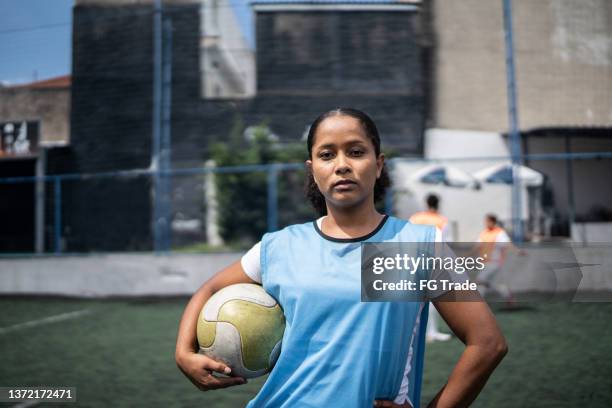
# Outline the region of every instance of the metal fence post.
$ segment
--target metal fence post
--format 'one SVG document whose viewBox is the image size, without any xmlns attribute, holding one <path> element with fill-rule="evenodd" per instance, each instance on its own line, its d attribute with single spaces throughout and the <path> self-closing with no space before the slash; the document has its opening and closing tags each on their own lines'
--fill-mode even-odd
<svg viewBox="0 0 612 408">
<path fill-rule="evenodd" d="M 278 166 L 275 164 L 270 164 L 267 169 L 267 226 L 268 232 L 272 232 L 278 230 Z"/>
<path fill-rule="evenodd" d="M 161 137 L 159 161 L 160 169 L 162 170 L 161 183 L 161 197 L 162 201 L 160 214 L 166 220 L 165 227 L 161 233 L 162 237 L 161 249 L 168 252 L 171 248 L 172 218 L 172 198 L 171 149 L 171 126 L 172 56 L 172 22 L 170 17 L 164 17 L 162 27 L 163 34 L 162 55 L 163 59 L 162 64 L 162 105 L 161 128 Z"/>
<path fill-rule="evenodd" d="M 153 234 L 153 247 L 156 252 L 161 249 L 161 228 L 160 224 L 161 220 L 160 209 L 160 159 L 161 141 L 162 91 L 163 84 L 162 69 L 162 48 L 163 38 L 162 29 L 163 7 L 162 0 L 155 0 L 154 4 L 153 23 L 153 97 L 152 124 L 152 140 L 151 163 L 153 191 L 152 197 L 153 205 L 153 220 L 152 224 Z"/>
<path fill-rule="evenodd" d="M 46 148 L 41 148 L 39 152 L 39 156 L 36 161 L 36 178 L 34 182 L 35 227 L 34 230 L 34 248 L 36 253 L 45 253 L 45 204 L 46 202 L 45 197 L 46 179 L 45 181 L 46 157 Z"/>
<path fill-rule="evenodd" d="M 570 238 L 572 235 L 572 226 L 575 221 L 575 204 L 574 193 L 573 170 L 573 163 L 571 158 L 567 158 L 566 161 L 567 194 L 568 202 L 568 231 Z M 566 152 L 568 155 L 571 151 L 571 143 L 570 139 L 566 134 L 565 139 L 565 146 Z"/>
<path fill-rule="evenodd" d="M 172 22 L 170 18 L 163 15 L 163 0 L 154 0 L 153 31 L 153 103 L 152 122 L 153 132 L 152 137 L 151 168 L 153 175 L 153 245 L 155 252 L 170 250 L 171 245 L 171 95 L 172 73 Z"/>
<path fill-rule="evenodd" d="M 388 215 L 392 215 L 394 208 L 394 203 L 393 198 L 394 192 L 394 188 L 393 184 L 387 188 L 384 199 L 385 213 Z M 394 163 L 392 160 L 389 160 L 386 165 L 388 173 L 390 178 L 392 178 Z"/>
<path fill-rule="evenodd" d="M 515 241 L 520 244 L 523 239 L 521 185 L 519 172 L 522 160 L 521 153 L 521 138 L 518 126 L 518 117 L 515 72 L 512 19 L 512 0 L 503 0 L 503 6 L 504 27 L 505 35 L 506 62 L 507 78 L 508 110 L 510 126 L 510 142 L 512 161 L 512 172 L 513 176 L 512 193 L 512 207 L 513 237 Z"/>
<path fill-rule="evenodd" d="M 62 251 L 61 236 L 62 221 L 61 216 L 61 178 L 57 176 L 53 178 L 54 182 L 54 235 L 55 253 L 59 255 Z"/>
</svg>

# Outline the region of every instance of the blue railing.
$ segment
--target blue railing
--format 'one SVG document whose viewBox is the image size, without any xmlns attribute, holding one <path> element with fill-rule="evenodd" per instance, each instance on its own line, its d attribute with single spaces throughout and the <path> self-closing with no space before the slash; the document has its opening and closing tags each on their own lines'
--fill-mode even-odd
<svg viewBox="0 0 612 408">
<path fill-rule="evenodd" d="M 108 178 L 130 178 L 151 176 L 166 177 L 181 175 L 201 175 L 209 173 L 222 174 L 260 172 L 267 172 L 267 231 L 274 231 L 278 229 L 278 178 L 281 171 L 305 169 L 304 163 L 274 163 L 272 164 L 260 164 L 220 167 L 182 168 L 165 171 L 155 171 L 148 169 L 138 169 L 95 173 L 73 174 L 65 174 L 0 178 L 0 184 L 30 183 L 40 181 L 53 183 L 54 200 L 53 231 L 54 229 L 53 248 L 55 253 L 59 255 L 62 251 L 61 241 L 62 237 L 62 183 L 66 181 L 103 179 Z M 530 154 L 522 156 L 526 160 L 585 160 L 612 159 L 612 152 L 590 152 L 586 153 L 560 153 Z M 511 156 L 488 156 L 486 157 L 463 157 L 432 159 L 428 159 L 416 157 L 410 158 L 394 158 L 386 161 L 391 171 L 395 163 L 409 162 L 424 163 L 492 161 L 511 161 Z M 385 207 L 388 214 L 393 212 L 392 190 L 388 190 L 385 200 Z"/>
</svg>

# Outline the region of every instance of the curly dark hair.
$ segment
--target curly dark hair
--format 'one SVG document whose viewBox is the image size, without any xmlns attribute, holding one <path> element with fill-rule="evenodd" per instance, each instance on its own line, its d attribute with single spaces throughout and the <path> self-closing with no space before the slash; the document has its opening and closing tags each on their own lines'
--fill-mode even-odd
<svg viewBox="0 0 612 408">
<path fill-rule="evenodd" d="M 374 146 L 377 158 L 381 151 L 381 146 L 380 137 L 376 126 L 373 120 L 365 113 L 356 109 L 340 107 L 323 113 L 314 120 L 309 129 L 307 140 L 308 156 L 312 160 L 312 149 L 316 132 L 320 124 L 326 119 L 333 116 L 349 116 L 357 119 L 362 126 L 366 135 L 371 141 Z M 306 196 L 317 213 L 321 216 L 328 214 L 325 199 L 315 182 L 312 172 L 308 170 L 305 186 L 305 194 Z M 391 184 L 390 178 L 385 164 L 382 169 L 380 177 L 376 180 L 374 188 L 374 202 L 377 202 L 384 198 L 387 189 Z"/>
</svg>

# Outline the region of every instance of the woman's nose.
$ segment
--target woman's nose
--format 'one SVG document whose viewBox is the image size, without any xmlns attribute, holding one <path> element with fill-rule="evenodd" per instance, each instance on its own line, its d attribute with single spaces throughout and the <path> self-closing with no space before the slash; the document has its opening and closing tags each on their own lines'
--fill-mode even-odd
<svg viewBox="0 0 612 408">
<path fill-rule="evenodd" d="M 352 171 L 351 170 L 351 169 L 347 159 L 345 156 L 341 154 L 337 156 L 336 173 L 341 174 Z"/>
</svg>

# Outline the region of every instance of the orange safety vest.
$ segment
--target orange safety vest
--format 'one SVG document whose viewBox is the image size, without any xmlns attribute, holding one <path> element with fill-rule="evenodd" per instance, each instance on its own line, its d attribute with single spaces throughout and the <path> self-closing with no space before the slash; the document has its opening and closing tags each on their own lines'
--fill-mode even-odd
<svg viewBox="0 0 612 408">
<path fill-rule="evenodd" d="M 410 222 L 414 224 L 429 225 L 433 225 L 437 227 L 441 230 L 447 225 L 448 219 L 437 212 L 427 210 L 429 211 L 424 211 L 418 212 L 412 215 L 409 219 Z"/>
<path fill-rule="evenodd" d="M 496 226 L 492 229 L 485 228 L 479 235 L 480 247 L 480 256 L 485 258 L 487 263 L 489 261 L 494 250 L 496 246 L 497 237 L 500 233 L 504 231 L 501 227 Z"/>
</svg>

